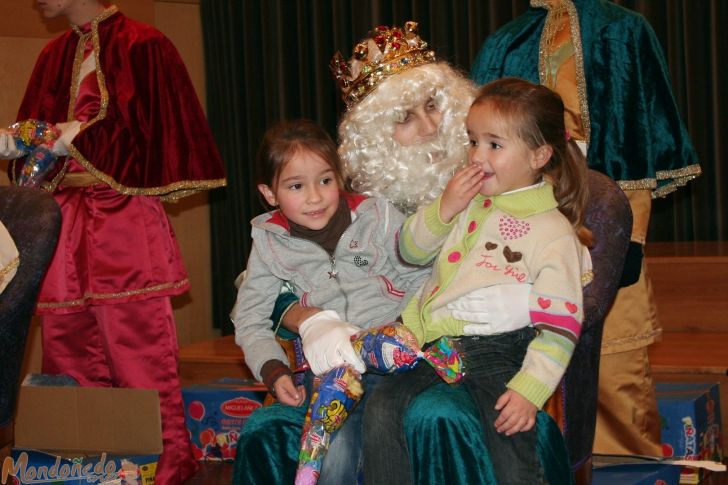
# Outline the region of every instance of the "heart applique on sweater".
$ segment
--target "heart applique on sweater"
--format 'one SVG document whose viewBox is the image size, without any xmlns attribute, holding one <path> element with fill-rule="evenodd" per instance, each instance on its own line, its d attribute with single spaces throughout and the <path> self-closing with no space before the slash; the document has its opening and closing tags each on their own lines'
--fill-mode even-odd
<svg viewBox="0 0 728 485">
<path fill-rule="evenodd" d="M 506 246 L 503 251 L 504 256 L 509 263 L 514 263 L 520 261 L 522 258 L 522 252 L 512 251 L 509 246 Z"/>
<path fill-rule="evenodd" d="M 509 216 L 502 216 L 499 221 L 499 230 L 501 237 L 505 240 L 514 240 L 526 236 L 530 231 L 530 225 L 528 222 Z"/>
</svg>

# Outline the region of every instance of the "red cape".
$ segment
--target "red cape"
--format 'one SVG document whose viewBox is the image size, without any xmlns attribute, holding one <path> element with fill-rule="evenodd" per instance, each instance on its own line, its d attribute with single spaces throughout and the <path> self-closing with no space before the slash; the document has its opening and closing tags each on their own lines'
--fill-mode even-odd
<svg viewBox="0 0 728 485">
<path fill-rule="evenodd" d="M 73 140 L 68 152 L 90 172 L 121 193 L 135 195 L 157 195 L 167 199 L 176 199 L 195 192 L 225 185 L 223 164 L 188 74 L 176 49 L 168 38 L 152 27 L 132 20 L 117 12 L 103 15 L 92 21 L 92 30 L 96 28 L 97 76 L 102 97 L 100 113 L 89 122 Z M 74 66 L 79 35 L 76 30 L 70 30 L 49 43 L 41 52 L 28 84 L 18 115 L 18 120 L 33 118 L 54 123 L 68 121 L 71 98 L 71 83 L 81 62 Z M 61 177 L 55 178 L 53 187 Z"/>
</svg>

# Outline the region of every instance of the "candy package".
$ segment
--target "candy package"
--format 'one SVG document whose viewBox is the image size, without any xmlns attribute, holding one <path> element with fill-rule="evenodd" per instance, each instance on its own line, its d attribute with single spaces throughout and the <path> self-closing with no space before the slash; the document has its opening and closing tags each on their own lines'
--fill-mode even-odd
<svg viewBox="0 0 728 485">
<path fill-rule="evenodd" d="M 296 485 L 314 485 L 318 480 L 324 456 L 326 455 L 332 436 L 340 427 L 361 399 L 364 390 L 360 373 L 348 366 L 335 368 L 323 375 L 315 378 L 312 396 L 303 428 L 299 461 L 295 482 Z M 380 374 L 401 373 L 411 370 L 422 361 L 427 362 L 447 382 L 452 383 L 458 381 L 464 374 L 462 363 L 452 341 L 444 336 L 426 350 L 421 352 L 413 333 L 400 323 L 395 322 L 358 333 L 352 337 L 352 345 L 366 365 L 367 371 Z"/>
<path fill-rule="evenodd" d="M 452 340 L 445 337 L 439 339 L 425 351 L 421 351 L 414 335 L 409 329 L 399 322 L 395 322 L 360 332 L 353 337 L 352 345 L 366 365 L 368 371 L 381 374 L 398 373 L 407 372 L 423 360 L 433 367 L 436 372 L 448 383 L 457 382 L 463 375 L 462 364 L 457 352 L 454 348 Z"/>
<path fill-rule="evenodd" d="M 12 124 L 8 130 L 14 139 L 17 149 L 27 156 L 23 165 L 15 180 L 18 186 L 38 187 L 54 167 L 57 159 L 56 155 L 52 153 L 51 148 L 60 135 L 59 130 L 52 124 L 34 119 L 30 119 Z"/>
<path fill-rule="evenodd" d="M 301 449 L 299 455 L 299 463 L 295 480 L 295 485 L 312 485 L 316 483 L 320 474 L 323 459 L 328 450 L 331 438 L 335 431 L 339 429 L 361 399 L 364 391 L 359 372 L 348 366 L 336 367 L 321 377 L 315 377 L 312 395 L 302 432 Z"/>
</svg>

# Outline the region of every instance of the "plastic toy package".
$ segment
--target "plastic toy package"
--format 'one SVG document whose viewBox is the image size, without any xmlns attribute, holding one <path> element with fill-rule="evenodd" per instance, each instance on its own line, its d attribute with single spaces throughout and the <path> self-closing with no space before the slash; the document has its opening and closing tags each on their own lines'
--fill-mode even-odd
<svg viewBox="0 0 728 485">
<path fill-rule="evenodd" d="M 38 187 L 55 166 L 58 157 L 50 151 L 61 132 L 52 124 L 40 120 L 29 119 L 11 125 L 8 130 L 13 137 L 17 148 L 26 158 L 22 168 L 16 179 L 16 184 L 20 186 L 33 187 Z"/>
<path fill-rule="evenodd" d="M 335 368 L 323 375 L 314 379 L 314 385 L 309 407 L 303 428 L 298 468 L 295 481 L 296 485 L 313 485 L 317 482 L 323 461 L 334 433 L 339 429 L 361 399 L 364 392 L 361 376 L 357 371 L 348 366 Z M 421 352 L 413 333 L 400 323 L 395 322 L 358 333 L 352 337 L 352 345 L 366 365 L 368 372 L 387 374 L 407 372 L 424 360 L 448 383 L 454 383 L 461 379 L 464 374 L 462 362 L 452 340 L 442 337 L 426 350 Z"/>
</svg>

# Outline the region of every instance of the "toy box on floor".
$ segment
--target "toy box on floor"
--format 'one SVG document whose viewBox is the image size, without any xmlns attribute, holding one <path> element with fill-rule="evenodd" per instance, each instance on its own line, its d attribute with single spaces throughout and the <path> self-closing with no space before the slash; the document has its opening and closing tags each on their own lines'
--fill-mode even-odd
<svg viewBox="0 0 728 485">
<path fill-rule="evenodd" d="M 102 454 L 101 456 L 72 456 L 66 457 L 33 449 L 13 448 L 11 456 L 6 458 L 8 465 L 4 466 L 0 483 L 17 484 L 32 484 L 47 483 L 69 485 L 86 485 L 94 483 L 101 485 L 153 485 L 158 455 L 123 456 Z"/>
<path fill-rule="evenodd" d="M 680 457 L 691 460 L 705 460 L 722 461 L 723 455 L 719 393 L 719 385 L 715 383 L 657 383 L 656 387 L 659 413 L 661 417 L 663 454 L 668 457 Z M 686 467 L 682 470 L 680 484 L 696 484 L 706 475 L 707 470 Z"/>
<path fill-rule="evenodd" d="M 162 450 L 161 423 L 158 394 L 156 390 L 82 387 L 33 384 L 32 375 L 22 385 L 19 394 L 18 409 L 15 425 L 15 445 L 10 456 L 4 460 L 0 482 L 25 484 L 46 483 L 69 485 L 93 484 L 106 485 L 153 485 L 157 461 Z"/>
<path fill-rule="evenodd" d="M 657 484 L 666 485 L 678 485 L 680 477 L 680 467 L 672 465 L 659 463 L 618 463 L 600 466 L 595 463 L 593 472 L 591 485 L 612 485 L 616 484 L 625 485 L 653 485 Z"/>
<path fill-rule="evenodd" d="M 261 384 L 251 380 L 231 379 L 222 379 L 215 382 L 184 387 L 182 393 L 185 406 L 186 421 L 193 446 L 193 452 L 198 460 L 234 460 L 238 438 L 243 425 L 249 415 L 256 409 L 261 407 L 267 393 L 266 388 Z"/>
</svg>

